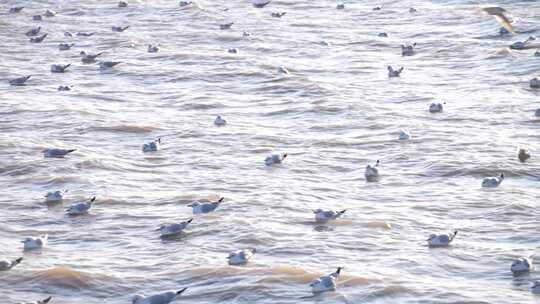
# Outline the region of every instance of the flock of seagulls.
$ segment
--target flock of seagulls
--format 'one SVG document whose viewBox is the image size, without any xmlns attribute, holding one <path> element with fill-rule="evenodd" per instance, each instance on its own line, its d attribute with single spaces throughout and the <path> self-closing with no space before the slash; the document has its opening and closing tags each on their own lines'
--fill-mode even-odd
<svg viewBox="0 0 540 304">
<path fill-rule="evenodd" d="M 135 295 L 131 297 L 132 304 L 168 304 L 185 292 L 187 288 L 176 291 L 168 291 L 146 297 L 142 295 Z M 310 283 L 311 291 L 317 293 L 337 290 L 337 281 L 344 267 L 338 267 L 335 272 L 320 277 Z M 515 32 L 513 26 L 504 9 L 499 7 L 487 7 L 482 10 L 493 17 L 501 24 L 500 34 Z M 227 258 L 230 265 L 244 265 L 252 259 L 256 252 L 256 248 L 249 248 L 232 251 Z M 156 229 L 162 237 L 174 236 L 183 232 L 192 222 L 193 218 L 184 221 L 175 223 L 162 225 Z M 195 201 L 188 205 L 192 210 L 193 214 L 204 214 L 215 212 L 226 198 L 222 197 L 218 200 L 213 202 L 203 202 Z M 431 234 L 427 240 L 427 246 L 432 247 L 447 247 L 452 243 L 458 234 L 457 230 L 452 233 L 439 235 Z M 316 223 L 325 223 L 339 219 L 345 214 L 347 210 L 332 210 L 314 209 Z M 96 200 L 96 196 L 87 200 L 73 204 L 66 208 L 66 213 L 71 216 L 80 216 L 88 213 Z M 98 63 L 100 69 L 110 69 L 121 62 L 103 61 L 97 61 L 103 53 L 91 54 L 81 50 L 80 55 L 83 64 Z M 529 272 L 533 269 L 533 261 L 527 257 L 516 259 L 511 265 L 510 269 L 514 276 Z M 48 234 L 35 237 L 28 237 L 22 241 L 24 250 L 42 249 L 48 245 Z M 365 168 L 365 177 L 367 181 L 377 181 L 380 177 L 380 161 L 376 160 L 375 164 L 368 164 Z M 63 158 L 77 149 L 46 148 L 42 152 L 45 158 Z M 61 203 L 69 190 L 49 191 L 45 196 L 45 203 Z M 25 35 L 30 37 L 30 43 L 41 43 L 47 37 L 47 33 L 40 35 L 42 28 L 38 26 L 27 31 Z M 487 188 L 494 188 L 499 186 L 505 178 L 503 173 L 496 177 L 487 177 L 482 180 L 481 186 Z M 287 157 L 286 153 L 268 155 L 264 161 L 265 165 L 272 166 L 282 164 Z M 516 42 L 510 45 L 510 49 L 520 50 L 536 47 L 534 37 L 530 37 L 526 40 Z M 0 260 L 0 271 L 9 271 L 23 261 L 21 257 L 13 260 Z M 161 145 L 161 137 L 151 142 L 142 145 L 142 152 L 159 152 Z M 416 43 L 401 45 L 402 56 L 414 56 Z M 52 73 L 65 73 L 72 64 L 52 64 L 50 69 Z M 32 76 L 28 75 L 9 80 L 9 84 L 15 86 L 23 86 Z M 398 69 L 388 66 L 388 78 L 400 77 L 404 67 Z M 443 103 L 432 103 L 429 107 L 429 113 L 443 113 Z M 524 148 L 519 148 L 518 159 L 523 162 L 530 158 L 530 152 Z M 262 8 L 270 4 L 271 0 L 252 0 L 252 5 L 257 8 Z M 412 136 L 408 130 L 400 130 L 399 140 L 409 140 Z M 72 43 L 60 43 L 57 48 L 62 51 L 69 50 L 76 44 Z M 221 127 L 226 125 L 227 121 L 218 115 L 214 121 L 214 125 Z M 530 88 L 540 88 L 540 81 L 537 77 L 529 81 Z M 116 32 L 125 32 L 130 26 L 112 26 L 111 31 Z M 159 46 L 149 44 L 147 49 L 148 53 L 159 53 Z M 531 288 L 532 292 L 540 293 L 540 282 L 536 281 Z M 54 17 L 58 13 L 47 9 L 43 15 L 48 18 Z M 12 7 L 8 12 L 14 14 L 21 12 L 25 7 Z M 233 26 L 234 22 L 219 25 L 221 30 L 227 30 Z M 26 303 L 46 304 L 51 301 L 52 296 L 39 301 Z M 270 16 L 278 18 L 285 16 L 287 12 L 273 12 Z M 77 32 L 75 36 L 89 37 L 95 33 Z M 277 72 L 284 74 L 291 74 L 286 68 L 281 66 Z M 127 1 L 119 1 L 118 8 L 124 8 L 128 6 Z M 192 1 L 181 1 L 178 5 L 183 6 L 193 5 Z M 69 91 L 72 86 L 59 86 L 60 91 Z M 345 9 L 345 3 L 337 4 L 336 9 L 341 10 Z M 228 53 L 239 53 L 238 48 L 228 49 Z M 37 21 L 42 19 L 42 15 L 35 15 L 32 19 Z M 65 31 L 64 37 L 71 37 L 75 34 Z M 378 37 L 388 37 L 387 33 L 381 32 Z M 409 13 L 417 13 L 416 9 L 410 7 Z M 540 117 L 540 108 L 534 114 Z M 249 36 L 250 32 L 244 32 L 243 36 Z M 383 9 L 380 7 L 374 7 L 375 11 Z M 540 52 L 536 52 L 534 56 L 540 56 Z"/>
</svg>

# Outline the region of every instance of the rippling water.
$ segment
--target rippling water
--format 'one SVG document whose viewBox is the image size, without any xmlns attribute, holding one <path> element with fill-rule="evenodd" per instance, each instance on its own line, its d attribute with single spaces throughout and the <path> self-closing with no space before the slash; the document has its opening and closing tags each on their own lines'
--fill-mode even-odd
<svg viewBox="0 0 540 304">
<path fill-rule="evenodd" d="M 131 1 L 126 9 L 117 8 L 115 1 L 5 1 L 0 1 L 0 80 L 0 164 L 0 181 L 3 186 L 0 219 L 0 257 L 13 258 L 22 255 L 21 239 L 48 232 L 50 245 L 42 251 L 24 253 L 24 263 L 0 275 L 0 298 L 4 304 L 53 296 L 55 303 L 129 303 L 129 295 L 138 292 L 151 293 L 188 286 L 188 291 L 176 302 L 207 303 L 533 303 L 539 300 L 529 292 L 530 281 L 540 277 L 540 273 L 514 278 L 508 269 L 513 258 L 534 255 L 540 241 L 538 204 L 540 173 L 535 151 L 539 151 L 539 121 L 533 117 L 540 93 L 528 88 L 528 80 L 538 75 L 540 60 L 532 50 L 509 52 L 508 44 L 538 34 L 539 1 L 494 1 L 514 14 L 516 36 L 499 36 L 496 20 L 481 13 L 475 0 L 356 2 L 336 11 L 334 1 L 276 1 L 260 10 L 243 1 L 199 1 L 200 7 L 180 8 L 176 1 Z M 163 241 L 154 230 L 159 224 L 193 217 L 187 204 L 195 200 L 210 200 L 221 196 L 227 200 L 215 213 L 196 217 L 184 236 Z M 309 281 L 340 266 L 346 266 L 337 292 L 310 298 Z M 424 241 L 431 232 L 443 233 L 457 229 L 461 232 L 450 249 L 428 249 Z M 100 72 L 96 64 L 82 64 L 79 55 L 79 51 L 104 52 L 103 59 L 124 62 L 111 71 Z M 313 208 L 348 209 L 345 218 L 321 228 L 313 222 Z M 228 267 L 225 256 L 233 249 L 255 247 L 259 250 L 250 264 L 243 267 Z M 96 195 L 98 200 L 88 216 L 69 217 L 63 212 L 66 204 Z M 64 159 L 44 159 L 39 152 L 47 146 L 79 149 Z M 42 201 L 45 192 L 60 189 L 70 189 L 64 205 L 48 206 Z M 382 174 L 380 182 L 366 183 L 364 166 L 380 158 Z M 502 172 L 507 176 L 500 189 L 480 189 L 481 178 Z M 42 44 L 30 44 L 24 33 L 37 24 L 49 35 Z M 290 155 L 282 166 L 265 168 L 264 157 L 271 152 L 286 152 Z M 533 150 L 533 158 L 524 165 L 517 160 L 516 146 L 526 144 Z M 162 136 L 163 150 L 143 155 L 141 145 Z M 400 44 L 417 42 L 417 55 L 402 58 Z M 434 116 L 426 110 L 433 101 L 446 101 L 445 112 Z M 387 79 L 386 65 L 406 67 L 400 78 Z M 51 63 L 74 64 L 65 74 L 50 74 Z M 31 17 L 49 8 L 59 12 L 55 17 L 33 22 Z M 6 80 L 32 74 L 27 86 L 9 86 Z M 400 128 L 409 128 L 414 136 L 409 142 L 396 140 Z M 63 31 L 95 32 L 95 36 L 66 38 Z M 229 121 L 226 127 L 215 127 L 212 122 L 218 113 Z M 58 51 L 59 42 L 75 42 L 71 51 Z M 112 25 L 131 25 L 124 33 L 112 33 Z M 19 3 L 27 7 L 19 14 L 5 13 Z M 161 46 L 159 54 L 145 52 L 149 43 Z M 74 85 L 71 92 L 57 92 L 58 85 Z M 231 30 L 219 30 L 219 23 L 235 22 Z M 270 17 L 270 12 L 288 12 L 282 19 Z M 278 66 L 285 66 L 292 74 L 278 74 Z M 239 48 L 239 54 L 227 54 L 227 48 Z M 382 31 L 389 33 L 387 38 L 376 37 Z M 413 5 L 419 12 L 407 12 Z"/>
</svg>

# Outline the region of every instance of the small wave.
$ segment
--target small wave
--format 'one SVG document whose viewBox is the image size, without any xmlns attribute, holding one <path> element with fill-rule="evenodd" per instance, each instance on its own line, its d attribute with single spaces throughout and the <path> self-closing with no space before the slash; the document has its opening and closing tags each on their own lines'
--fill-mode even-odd
<svg viewBox="0 0 540 304">
<path fill-rule="evenodd" d="M 84 289 L 93 287 L 108 281 L 112 281 L 112 277 L 99 274 L 95 274 L 79 271 L 63 266 L 59 266 L 49 269 L 35 272 L 31 281 L 34 283 L 39 283 L 61 287 L 77 289 Z"/>
<path fill-rule="evenodd" d="M 108 126 L 92 127 L 91 130 L 99 132 L 100 131 L 108 132 L 127 133 L 133 133 L 137 134 L 142 133 L 150 133 L 158 129 L 154 128 L 156 127 L 144 126 L 122 125 L 118 125 L 116 126 Z"/>
</svg>

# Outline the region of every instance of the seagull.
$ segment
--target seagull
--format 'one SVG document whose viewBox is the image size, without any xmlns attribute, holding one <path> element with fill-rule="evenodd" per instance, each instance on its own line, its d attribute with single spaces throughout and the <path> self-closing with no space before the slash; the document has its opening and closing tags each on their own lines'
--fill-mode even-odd
<svg viewBox="0 0 540 304">
<path fill-rule="evenodd" d="M 46 247 L 48 243 L 48 235 L 46 234 L 35 238 L 29 237 L 22 241 L 21 241 L 24 245 L 24 250 L 40 249 Z"/>
<path fill-rule="evenodd" d="M 56 15 L 58 13 L 52 10 L 47 9 L 45 13 L 43 14 L 47 17 L 52 17 Z"/>
<path fill-rule="evenodd" d="M 385 32 L 380 32 L 382 33 L 378 33 L 378 37 L 388 37 L 388 34 Z"/>
<path fill-rule="evenodd" d="M 40 43 L 46 38 L 48 34 L 45 34 L 39 37 L 36 37 L 30 38 L 30 42 L 33 43 Z"/>
<path fill-rule="evenodd" d="M 416 13 L 417 11 L 417 9 L 411 7 L 409 10 L 409 13 Z"/>
<path fill-rule="evenodd" d="M 52 298 L 50 295 L 49 297 L 42 300 L 30 302 L 24 302 L 18 304 L 45 304 L 49 303 Z"/>
<path fill-rule="evenodd" d="M 168 304 L 175 300 L 177 296 L 178 297 L 188 288 L 184 288 L 178 291 L 169 291 L 154 295 L 146 297 L 138 294 L 131 297 L 132 304 Z"/>
<path fill-rule="evenodd" d="M 276 164 L 280 164 L 284 161 L 287 156 L 286 152 L 282 154 L 273 154 L 266 157 L 265 162 L 266 165 L 269 166 Z"/>
<path fill-rule="evenodd" d="M 390 78 L 395 77 L 399 77 L 404 68 L 403 67 L 399 68 L 401 69 L 395 70 L 390 66 L 387 67 L 388 71 L 388 77 Z"/>
<path fill-rule="evenodd" d="M 191 1 L 180 1 L 179 5 L 181 6 L 179 7 L 183 7 L 188 6 L 193 4 L 193 2 Z"/>
<path fill-rule="evenodd" d="M 343 4 L 338 4 L 336 7 L 336 9 L 340 10 L 345 9 L 345 4 L 341 3 Z"/>
<path fill-rule="evenodd" d="M 346 211 L 346 210 L 337 211 L 317 209 L 312 211 L 315 213 L 315 218 L 316 222 L 327 222 L 331 220 L 335 220 L 341 217 Z"/>
<path fill-rule="evenodd" d="M 148 46 L 147 52 L 148 50 L 148 53 L 157 53 L 159 51 L 159 47 L 151 45 L 150 43 Z"/>
<path fill-rule="evenodd" d="M 530 36 L 530 37 L 523 41 L 519 41 L 515 42 L 509 46 L 510 49 L 515 50 L 523 50 L 533 48 L 537 48 L 539 44 L 531 45 L 531 43 L 529 42 L 537 40 L 536 39 L 536 38 L 532 36 Z"/>
<path fill-rule="evenodd" d="M 196 201 L 186 206 L 194 208 L 193 209 L 193 213 L 196 214 L 203 214 L 212 212 L 218 208 L 220 204 L 224 201 L 224 197 L 221 197 L 218 201 L 214 202 L 207 203 L 203 203 Z"/>
<path fill-rule="evenodd" d="M 189 219 L 189 220 L 182 222 L 168 225 L 164 225 L 160 226 L 157 230 L 161 232 L 161 236 L 165 237 L 175 235 L 181 233 L 193 220 L 193 218 Z"/>
<path fill-rule="evenodd" d="M 89 201 L 85 202 L 76 203 L 69 206 L 66 210 L 66 212 L 70 215 L 80 215 L 87 214 L 90 209 L 95 201 L 96 197 L 94 195 Z"/>
<path fill-rule="evenodd" d="M 43 153 L 45 158 L 62 158 L 66 155 L 72 152 L 76 151 L 76 149 L 62 149 L 53 148 L 49 148 L 42 150 L 42 154 Z"/>
<path fill-rule="evenodd" d="M 0 271 L 6 271 L 11 269 L 20 263 L 24 259 L 21 257 L 11 261 L 9 260 L 0 260 Z"/>
<path fill-rule="evenodd" d="M 78 32 L 77 31 L 76 36 L 89 37 L 94 35 L 96 33 L 92 32 Z"/>
<path fill-rule="evenodd" d="M 524 148 L 519 148 L 518 151 L 518 158 L 521 162 L 525 162 L 527 160 L 531 157 L 531 155 L 528 149 Z"/>
<path fill-rule="evenodd" d="M 514 32 L 510 20 L 503 14 L 507 11 L 506 10 L 500 7 L 485 7 L 481 9 L 488 14 L 494 16 L 497 22 L 509 32 L 512 33 Z"/>
<path fill-rule="evenodd" d="M 535 281 L 531 287 L 531 292 L 535 294 L 540 294 L 540 281 Z"/>
<path fill-rule="evenodd" d="M 11 7 L 9 11 L 9 13 L 17 13 L 21 12 L 24 8 L 25 7 Z"/>
<path fill-rule="evenodd" d="M 414 48 L 416 45 L 416 43 L 411 44 L 413 45 L 401 45 L 402 52 L 402 56 L 410 56 L 414 55 Z"/>
<path fill-rule="evenodd" d="M 71 66 L 71 64 L 65 64 L 67 65 L 59 64 L 54 64 L 52 65 L 51 66 L 51 72 L 54 73 L 64 73 L 67 68 Z"/>
<path fill-rule="evenodd" d="M 532 268 L 532 260 L 526 257 L 521 257 L 521 258 L 514 260 L 511 265 L 510 269 L 513 274 L 513 275 L 517 276 L 526 273 L 530 272 Z"/>
<path fill-rule="evenodd" d="M 221 24 L 220 27 L 221 30 L 230 29 L 234 23 L 235 22 L 230 22 L 232 23 Z"/>
<path fill-rule="evenodd" d="M 529 83 L 530 87 L 533 88 L 540 88 L 540 81 L 539 79 L 535 77 L 536 78 L 531 79 Z"/>
<path fill-rule="evenodd" d="M 267 5 L 272 1 L 270 0 L 253 0 L 252 3 L 254 7 L 258 8 L 262 8 Z"/>
<path fill-rule="evenodd" d="M 239 53 L 239 49 L 237 48 L 229 48 L 228 51 L 228 53 L 234 54 L 238 54 Z"/>
<path fill-rule="evenodd" d="M 310 284 L 313 293 L 320 293 L 328 291 L 335 291 L 337 286 L 336 285 L 336 280 L 339 278 L 341 270 L 344 268 L 339 266 L 335 272 L 325 276 L 321 276 L 320 278 L 313 281 Z"/>
<path fill-rule="evenodd" d="M 243 37 L 250 37 L 252 34 L 250 32 L 244 31 L 243 32 Z"/>
<path fill-rule="evenodd" d="M 272 12 L 271 15 L 272 17 L 279 18 L 283 17 L 286 13 L 287 12 Z"/>
<path fill-rule="evenodd" d="M 70 91 L 72 86 L 67 85 L 65 86 L 59 86 L 57 90 L 60 91 Z"/>
<path fill-rule="evenodd" d="M 443 104 L 446 104 L 444 103 L 431 103 L 429 107 L 429 112 L 432 113 L 439 113 L 443 112 Z"/>
<path fill-rule="evenodd" d="M 106 70 L 111 68 L 121 63 L 121 62 L 103 61 L 98 63 L 101 70 Z"/>
<path fill-rule="evenodd" d="M 227 124 L 227 121 L 224 119 L 219 115 L 215 118 L 214 123 L 217 126 L 223 126 Z"/>
<path fill-rule="evenodd" d="M 442 235 L 431 234 L 427 241 L 428 241 L 428 246 L 431 247 L 447 247 L 453 241 L 456 236 L 458 232 L 457 230 L 452 234 L 440 234 Z"/>
<path fill-rule="evenodd" d="M 123 27 L 119 26 L 112 26 L 112 28 L 111 28 L 113 32 L 122 32 L 128 29 L 130 27 L 128 26 Z"/>
<path fill-rule="evenodd" d="M 373 165 L 368 164 L 365 169 L 365 176 L 366 180 L 371 181 L 376 180 L 379 176 L 379 171 L 378 167 L 380 163 L 380 162 L 378 159 L 375 164 L 375 165 L 371 166 Z"/>
<path fill-rule="evenodd" d="M 409 131 L 407 130 L 403 130 L 403 128 L 400 132 L 399 136 L 399 140 L 409 140 L 411 137 L 411 135 Z"/>
<path fill-rule="evenodd" d="M 38 35 L 39 31 L 40 33 L 41 27 L 42 26 L 37 26 L 39 27 L 33 28 L 31 29 L 26 32 L 26 36 L 34 36 Z"/>
<path fill-rule="evenodd" d="M 81 60 L 84 63 L 93 63 L 95 62 L 97 57 L 103 54 L 102 52 L 97 54 L 91 54 L 84 52 L 86 51 L 82 51 L 80 52 Z"/>
<path fill-rule="evenodd" d="M 13 79 L 9 81 L 9 84 L 13 86 L 23 86 L 27 80 L 32 76 L 30 75 L 26 76 L 25 76 Z"/>
<path fill-rule="evenodd" d="M 31 18 L 35 21 L 40 21 L 42 20 L 42 16 L 40 15 L 35 15 Z"/>
<path fill-rule="evenodd" d="M 49 192 L 44 196 L 45 198 L 45 202 L 48 203 L 53 203 L 60 202 L 63 200 L 64 196 L 68 191 L 69 190 L 60 191 L 58 190 L 53 192 Z"/>
<path fill-rule="evenodd" d="M 502 174 L 498 177 L 487 177 L 483 179 L 482 183 L 482 187 L 489 188 L 494 188 L 499 186 L 504 179 L 504 173 L 500 173 Z"/>
<path fill-rule="evenodd" d="M 66 43 L 60 43 L 58 47 L 60 51 L 68 50 L 72 48 L 75 44 L 73 43 L 70 44 Z"/>
<path fill-rule="evenodd" d="M 154 152 L 160 150 L 161 139 L 159 137 L 158 139 L 146 144 L 143 144 L 142 151 L 145 152 Z"/>
<path fill-rule="evenodd" d="M 380 11 L 382 8 L 379 6 L 375 7 L 371 10 L 376 11 Z"/>
<path fill-rule="evenodd" d="M 278 69 L 278 73 L 289 75 L 290 73 L 284 66 L 280 66 Z"/>
<path fill-rule="evenodd" d="M 124 1 L 120 1 L 118 4 L 119 9 L 120 8 L 124 8 L 128 6 L 128 3 Z"/>
<path fill-rule="evenodd" d="M 227 258 L 228 260 L 229 265 L 243 265 L 248 263 L 248 262 L 253 256 L 256 252 L 256 251 L 255 247 L 251 249 L 244 249 L 231 252 Z"/>
</svg>

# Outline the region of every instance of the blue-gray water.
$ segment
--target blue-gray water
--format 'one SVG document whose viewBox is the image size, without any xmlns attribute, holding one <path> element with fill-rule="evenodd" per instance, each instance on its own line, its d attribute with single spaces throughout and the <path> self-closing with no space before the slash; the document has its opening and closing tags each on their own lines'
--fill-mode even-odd
<svg viewBox="0 0 540 304">
<path fill-rule="evenodd" d="M 498 22 L 478 9 L 483 2 L 460 0 L 430 1 L 356 1 L 337 11 L 335 1 L 274 1 L 264 9 L 256 9 L 247 1 L 199 1 L 199 7 L 180 8 L 177 1 L 129 1 L 128 8 L 118 8 L 116 1 L 4 1 L 0 1 L 0 183 L 2 187 L 0 222 L 0 258 L 25 257 L 22 264 L 0 275 L 0 299 L 3 304 L 54 296 L 53 303 L 129 303 L 129 295 L 190 287 L 177 303 L 536 303 L 540 299 L 529 292 L 530 282 L 540 277 L 540 271 L 514 279 L 509 269 L 512 258 L 535 255 L 540 241 L 538 203 L 540 174 L 538 161 L 540 120 L 533 118 L 540 94 L 527 86 L 540 69 L 540 58 L 532 56 L 535 50 L 509 51 L 507 45 L 539 33 L 540 1 L 494 1 L 488 4 L 505 7 L 514 16 L 516 35 L 498 36 Z M 226 201 L 215 213 L 196 217 L 184 237 L 163 241 L 155 230 L 160 224 L 194 217 L 187 205 L 194 200 L 213 199 L 224 196 Z M 337 292 L 310 298 L 309 281 L 345 265 Z M 345 217 L 322 230 L 313 221 L 313 208 L 348 209 Z M 248 266 L 230 268 L 225 261 L 229 251 L 253 246 L 259 251 Z M 430 233 L 446 233 L 457 229 L 461 232 L 449 249 L 428 249 L 425 240 Z M 82 64 L 78 53 L 83 50 L 93 53 L 104 52 L 102 59 L 123 62 L 110 71 L 101 72 L 96 64 Z M 68 204 L 96 195 L 98 200 L 88 216 L 68 217 L 63 210 Z M 23 253 L 20 241 L 27 236 L 49 233 L 49 246 L 41 251 Z M 44 159 L 39 151 L 47 147 L 77 148 L 66 159 Z M 48 206 L 42 201 L 46 191 L 70 189 L 63 205 Z M 366 183 L 364 166 L 381 159 L 381 181 Z M 38 24 L 48 36 L 42 44 L 30 44 L 24 33 Z M 507 177 L 498 189 L 481 189 L 481 178 L 503 173 Z M 268 168 L 263 164 L 266 154 L 288 152 L 284 165 Z M 142 154 L 141 145 L 161 136 L 163 144 L 161 152 Z M 534 154 L 527 163 L 518 162 L 516 148 L 526 144 Z M 400 44 L 417 42 L 416 55 L 402 58 Z M 386 65 L 406 67 L 400 78 L 387 79 Z M 23 75 L 33 75 L 26 86 L 8 86 L 8 80 Z M 50 73 L 52 63 L 73 64 L 64 75 Z M 444 113 L 429 114 L 429 103 L 446 101 Z M 59 14 L 36 22 L 31 17 L 50 8 Z M 96 32 L 92 37 L 65 38 L 63 32 Z M 413 139 L 397 141 L 400 128 L 410 129 Z M 213 126 L 213 118 L 220 113 L 229 123 L 224 127 Z M 21 13 L 8 15 L 9 8 L 18 4 L 27 6 Z M 75 42 L 71 51 L 58 51 L 58 43 Z M 110 31 L 113 25 L 131 25 L 123 34 Z M 146 53 L 147 44 L 159 44 L 158 54 Z M 58 85 L 74 85 L 71 92 L 57 92 Z M 220 23 L 235 22 L 230 30 L 219 30 Z M 271 12 L 288 12 L 282 19 L 270 17 Z M 279 65 L 288 68 L 290 75 L 278 74 Z M 227 48 L 239 48 L 239 54 L 227 54 Z M 388 32 L 388 38 L 377 37 L 378 32 Z"/>
</svg>

